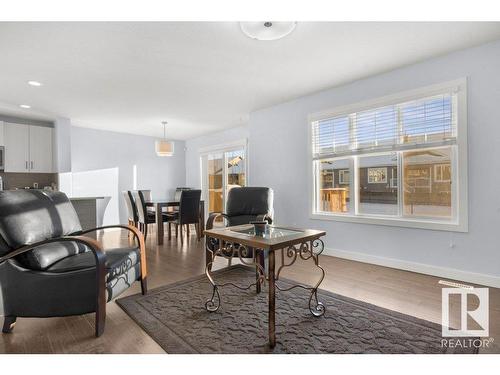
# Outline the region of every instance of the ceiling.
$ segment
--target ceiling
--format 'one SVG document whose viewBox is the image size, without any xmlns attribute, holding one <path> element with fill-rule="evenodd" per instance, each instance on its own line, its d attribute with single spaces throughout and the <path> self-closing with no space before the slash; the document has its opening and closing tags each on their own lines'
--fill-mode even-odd
<svg viewBox="0 0 500 375">
<path fill-rule="evenodd" d="M 89 23 L 0 23 L 0 113 L 47 120 L 60 116 L 71 118 L 73 125 L 131 133 L 158 136 L 162 134 L 161 120 L 168 120 L 167 136 L 176 139 L 186 139 L 247 123 L 249 112 L 301 96 L 433 57 L 500 38 L 500 23 L 397 23 L 299 22 L 294 32 L 281 40 L 264 42 L 250 39 L 242 33 L 237 22 Z M 28 79 L 43 82 L 43 87 L 28 86 Z M 33 106 L 28 110 L 18 108 L 20 103 Z"/>
</svg>

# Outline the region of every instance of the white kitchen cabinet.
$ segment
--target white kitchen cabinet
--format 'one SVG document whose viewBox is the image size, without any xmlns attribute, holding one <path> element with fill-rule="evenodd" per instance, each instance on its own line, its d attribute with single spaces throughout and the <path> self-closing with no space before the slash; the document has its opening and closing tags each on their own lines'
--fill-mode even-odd
<svg viewBox="0 0 500 375">
<path fill-rule="evenodd" d="M 30 126 L 29 149 L 30 150 L 29 165 L 30 171 L 34 173 L 49 173 L 53 172 L 53 163 L 52 146 L 53 130 L 52 128 L 36 126 Z"/>
<path fill-rule="evenodd" d="M 5 159 L 5 172 L 29 172 L 29 125 L 4 123 Z"/>
<path fill-rule="evenodd" d="M 53 172 L 52 142 L 53 132 L 52 128 L 10 123 L 4 123 L 5 159 L 5 172 L 49 173 Z"/>
</svg>

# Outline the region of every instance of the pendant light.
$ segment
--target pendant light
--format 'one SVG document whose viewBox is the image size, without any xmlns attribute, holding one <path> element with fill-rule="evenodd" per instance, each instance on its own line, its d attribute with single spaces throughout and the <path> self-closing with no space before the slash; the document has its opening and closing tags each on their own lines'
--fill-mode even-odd
<svg viewBox="0 0 500 375">
<path fill-rule="evenodd" d="M 162 156 L 160 157 L 168 156 L 172 156 L 174 153 L 174 142 L 170 141 L 167 141 L 166 136 L 166 126 L 168 122 L 167 121 L 163 121 L 162 123 L 164 132 L 164 137 L 160 140 L 156 140 L 155 144 L 155 148 L 157 156 Z"/>
</svg>

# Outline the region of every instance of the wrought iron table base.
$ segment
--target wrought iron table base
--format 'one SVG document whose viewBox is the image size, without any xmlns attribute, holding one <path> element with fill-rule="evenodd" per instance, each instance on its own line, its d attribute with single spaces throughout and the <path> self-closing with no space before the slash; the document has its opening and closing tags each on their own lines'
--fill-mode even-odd
<svg viewBox="0 0 500 375">
<path fill-rule="evenodd" d="M 214 312 L 218 310 L 221 304 L 221 297 L 218 289 L 225 286 L 232 286 L 242 290 L 248 290 L 255 286 L 257 293 L 260 293 L 262 284 L 267 281 L 269 285 L 269 343 L 270 347 L 274 347 L 276 343 L 275 320 L 275 295 L 276 289 L 283 291 L 288 291 L 295 288 L 302 288 L 311 291 L 308 303 L 309 310 L 315 317 L 319 317 L 324 314 L 326 309 L 322 302 L 319 301 L 317 291 L 323 280 L 325 275 L 325 271 L 319 264 L 319 256 L 322 252 L 324 248 L 324 244 L 321 239 L 317 239 L 290 246 L 276 250 L 269 250 L 268 263 L 268 273 L 267 278 L 265 270 L 259 257 L 264 257 L 264 250 L 260 249 L 250 248 L 240 244 L 219 240 L 212 238 L 207 238 L 206 248 L 211 254 L 211 261 L 207 263 L 205 270 L 206 275 L 213 287 L 211 298 L 206 301 L 205 306 L 206 310 L 210 312 Z M 246 286 L 242 286 L 232 283 L 217 284 L 210 273 L 214 261 L 217 256 L 221 256 L 227 259 L 231 259 L 236 255 L 244 265 L 256 267 L 256 282 Z M 287 288 L 282 288 L 276 283 L 279 279 L 281 272 L 284 268 L 292 266 L 298 258 L 305 260 L 313 259 L 315 266 L 321 270 L 321 277 L 314 287 L 308 287 L 300 284 Z M 281 265 L 276 271 L 275 259 L 276 251 L 279 251 L 281 255 Z"/>
</svg>

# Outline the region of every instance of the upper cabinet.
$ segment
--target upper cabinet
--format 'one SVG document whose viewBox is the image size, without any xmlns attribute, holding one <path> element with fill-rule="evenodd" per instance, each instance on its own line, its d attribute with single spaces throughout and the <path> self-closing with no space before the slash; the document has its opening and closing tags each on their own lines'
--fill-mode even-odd
<svg viewBox="0 0 500 375">
<path fill-rule="evenodd" d="M 30 158 L 30 171 L 38 173 L 48 173 L 53 172 L 53 130 L 52 128 L 36 126 L 30 126 L 29 132 L 30 132 L 29 142 Z"/>
<path fill-rule="evenodd" d="M 5 172 L 29 172 L 29 125 L 5 123 L 4 124 L 5 161 Z"/>
<path fill-rule="evenodd" d="M 14 172 L 49 173 L 53 172 L 53 129 L 46 127 L 27 125 L 9 123 L 5 122 L 4 127 L 5 159 L 5 172 Z"/>
</svg>

